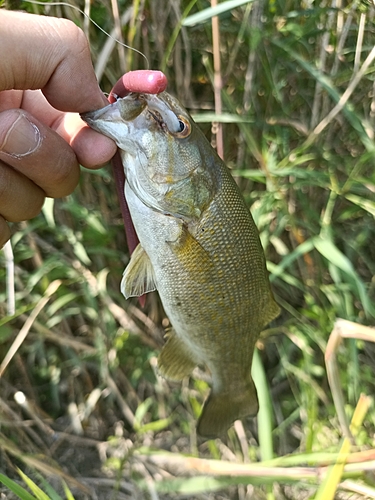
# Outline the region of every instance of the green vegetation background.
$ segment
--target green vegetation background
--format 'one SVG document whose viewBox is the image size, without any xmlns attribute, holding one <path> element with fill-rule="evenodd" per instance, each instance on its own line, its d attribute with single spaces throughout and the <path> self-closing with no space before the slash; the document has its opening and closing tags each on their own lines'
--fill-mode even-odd
<svg viewBox="0 0 375 500">
<path fill-rule="evenodd" d="M 218 122 L 222 122 L 225 160 L 234 174 L 258 226 L 268 262 L 272 286 L 283 313 L 261 337 L 255 369 L 264 408 L 259 418 L 234 425 L 225 441 L 202 442 L 196 437 L 195 422 L 209 389 L 207 374 L 199 370 L 181 385 L 168 383 L 155 376 L 155 362 L 167 323 L 156 294 L 150 295 L 142 311 L 135 300 L 126 302 L 119 292 L 120 278 L 129 258 L 110 167 L 94 172 L 83 170 L 79 187 L 67 199 L 47 201 L 40 216 L 31 221 L 13 226 L 12 242 L 15 264 L 16 313 L 7 317 L 6 258 L 0 253 L 0 362 L 34 310 L 39 309 L 26 338 L 0 381 L 0 471 L 14 480 L 17 465 L 43 487 L 40 473 L 60 492 L 58 477 L 63 477 L 77 498 L 301 499 L 318 497 L 322 468 L 335 458 L 341 444 L 341 432 L 327 381 L 324 354 L 336 317 L 372 326 L 375 322 L 374 290 L 375 258 L 375 158 L 374 7 L 370 2 L 273 0 L 257 0 L 226 11 L 219 17 L 222 91 L 222 113 L 215 115 L 212 30 L 211 18 L 194 20 L 188 17 L 210 8 L 209 1 L 157 0 L 119 1 L 117 14 L 114 0 L 74 3 L 90 15 L 102 28 L 116 36 L 115 25 L 120 25 L 124 42 L 146 54 L 151 69 L 162 69 L 170 80 L 168 89 L 189 109 L 210 140 Z M 7 7 L 70 18 L 84 29 L 90 41 L 93 60 L 102 89 L 107 92 L 125 70 L 146 68 L 144 57 L 118 45 L 67 4 L 43 6 L 21 2 Z M 338 354 L 340 378 L 350 418 L 361 394 L 374 395 L 375 351 L 373 344 L 352 340 L 344 342 Z M 375 413 L 371 407 L 359 432 L 353 453 L 374 449 Z M 243 465 L 278 458 L 272 465 L 285 467 L 276 476 L 264 468 L 254 475 L 240 472 Z M 373 488 L 374 472 L 363 473 L 364 464 L 349 474 L 356 484 Z M 346 494 L 342 488 L 331 498 L 375 498 Z M 194 464 L 187 455 L 205 459 Z M 44 488 L 52 499 L 51 485 Z M 86 485 L 86 492 L 74 480 Z"/>
</svg>

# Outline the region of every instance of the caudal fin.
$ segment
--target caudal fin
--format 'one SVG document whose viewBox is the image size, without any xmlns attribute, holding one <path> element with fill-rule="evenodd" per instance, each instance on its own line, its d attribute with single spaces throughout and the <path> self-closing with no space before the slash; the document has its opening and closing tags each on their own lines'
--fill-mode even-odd
<svg viewBox="0 0 375 500">
<path fill-rule="evenodd" d="M 253 416 L 257 414 L 259 408 L 256 388 L 251 378 L 244 390 L 243 386 L 237 391 L 230 393 L 215 393 L 214 388 L 205 403 L 200 417 L 198 422 L 197 431 L 200 436 L 208 439 L 212 439 L 224 435 L 227 430 L 235 420 L 240 419 L 246 416 Z"/>
</svg>

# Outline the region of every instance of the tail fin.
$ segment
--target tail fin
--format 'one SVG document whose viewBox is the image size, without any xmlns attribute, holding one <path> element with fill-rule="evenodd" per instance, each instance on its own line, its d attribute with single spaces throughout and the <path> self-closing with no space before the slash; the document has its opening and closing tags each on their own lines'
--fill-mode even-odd
<svg viewBox="0 0 375 500">
<path fill-rule="evenodd" d="M 245 387 L 239 387 L 237 391 L 230 393 L 215 393 L 214 388 L 205 403 L 200 417 L 198 422 L 197 431 L 200 436 L 208 439 L 212 439 L 224 435 L 227 430 L 235 420 L 248 416 L 253 416 L 257 414 L 259 408 L 257 394 L 253 380 L 251 378 Z"/>
</svg>

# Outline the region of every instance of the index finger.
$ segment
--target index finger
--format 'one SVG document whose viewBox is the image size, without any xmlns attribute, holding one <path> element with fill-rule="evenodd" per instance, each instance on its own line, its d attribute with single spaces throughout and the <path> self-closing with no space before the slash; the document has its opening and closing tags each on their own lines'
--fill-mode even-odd
<svg viewBox="0 0 375 500">
<path fill-rule="evenodd" d="M 56 108 L 62 111 L 84 112 L 97 109 L 107 104 L 107 100 L 101 92 L 97 82 L 91 60 L 90 52 L 87 40 L 84 34 L 75 24 L 68 20 L 4 10 L 0 10 L 0 36 L 2 52 L 0 60 L 0 90 L 21 89 L 41 89 L 49 102 Z"/>
</svg>

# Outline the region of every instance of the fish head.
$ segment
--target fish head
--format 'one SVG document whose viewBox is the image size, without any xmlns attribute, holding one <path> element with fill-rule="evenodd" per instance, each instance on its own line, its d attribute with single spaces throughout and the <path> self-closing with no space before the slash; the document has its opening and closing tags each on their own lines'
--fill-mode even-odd
<svg viewBox="0 0 375 500">
<path fill-rule="evenodd" d="M 197 219 L 209 204 L 216 192 L 218 181 L 211 146 L 185 109 L 168 93 L 164 92 L 158 95 L 132 93 L 101 109 L 81 115 L 89 126 L 114 140 L 120 150 L 127 181 L 130 187 L 142 202 L 155 210 L 184 219 Z"/>
</svg>

